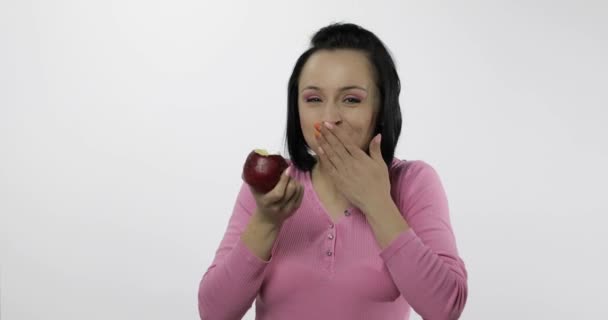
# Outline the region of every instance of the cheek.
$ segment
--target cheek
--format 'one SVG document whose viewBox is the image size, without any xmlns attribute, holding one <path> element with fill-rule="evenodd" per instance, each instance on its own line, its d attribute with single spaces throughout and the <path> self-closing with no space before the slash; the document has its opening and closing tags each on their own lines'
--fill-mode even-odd
<svg viewBox="0 0 608 320">
<path fill-rule="evenodd" d="M 309 146 L 314 146 L 318 143 L 317 142 L 315 135 L 314 124 L 312 121 L 305 121 L 307 120 L 301 118 L 301 130 L 305 140 Z"/>
</svg>

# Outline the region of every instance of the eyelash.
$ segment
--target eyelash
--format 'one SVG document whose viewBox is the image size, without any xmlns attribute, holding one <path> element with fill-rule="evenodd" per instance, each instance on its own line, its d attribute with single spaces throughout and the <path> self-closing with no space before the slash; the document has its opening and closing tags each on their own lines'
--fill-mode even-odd
<svg viewBox="0 0 608 320">
<path fill-rule="evenodd" d="M 361 101 L 360 99 L 352 97 L 348 97 L 350 98 L 346 98 L 345 100 L 353 100 L 355 101 L 350 103 L 360 103 Z M 305 101 L 309 103 L 314 102 L 318 102 L 316 101 L 312 101 L 310 100 L 317 99 L 319 98 L 309 98 L 305 100 Z"/>
</svg>

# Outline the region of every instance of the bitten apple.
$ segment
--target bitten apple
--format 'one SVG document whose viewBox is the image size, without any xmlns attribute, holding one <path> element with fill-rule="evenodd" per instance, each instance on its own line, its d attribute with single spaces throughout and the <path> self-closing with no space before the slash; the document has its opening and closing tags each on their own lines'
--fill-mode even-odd
<svg viewBox="0 0 608 320">
<path fill-rule="evenodd" d="M 285 159 L 280 155 L 276 154 L 270 155 L 265 149 L 254 149 L 248 156 L 244 164 L 242 176 L 243 180 L 258 192 L 265 194 L 274 188 L 279 181 L 282 173 L 289 165 Z"/>
</svg>

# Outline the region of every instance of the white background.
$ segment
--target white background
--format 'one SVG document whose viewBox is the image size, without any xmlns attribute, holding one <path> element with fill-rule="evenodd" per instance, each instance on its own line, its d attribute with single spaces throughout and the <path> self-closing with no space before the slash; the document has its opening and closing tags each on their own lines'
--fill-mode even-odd
<svg viewBox="0 0 608 320">
<path fill-rule="evenodd" d="M 250 149 L 261 147 L 285 154 L 286 85 L 294 63 L 316 30 L 334 21 L 356 22 L 377 34 L 393 53 L 403 85 L 401 100 L 404 124 L 396 156 L 401 159 L 422 159 L 435 167 L 446 187 L 459 249 L 469 271 L 469 299 L 462 319 L 606 319 L 607 222 L 608 138 L 608 4 L 604 1 L 332 1 L 269 2 L 145 1 L 0 1 L 0 318 L 4 320 L 42 319 L 197 319 L 197 291 L 200 278 L 212 259 L 224 231 L 240 185 L 242 164 Z M 255 318 L 251 309 L 245 319 Z"/>
</svg>

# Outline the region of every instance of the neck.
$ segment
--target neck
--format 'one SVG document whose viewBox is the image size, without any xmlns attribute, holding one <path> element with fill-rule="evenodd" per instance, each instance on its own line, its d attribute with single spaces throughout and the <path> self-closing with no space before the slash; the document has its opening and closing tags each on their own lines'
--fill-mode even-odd
<svg viewBox="0 0 608 320">
<path fill-rule="evenodd" d="M 322 192 L 333 199 L 341 201 L 346 201 L 335 185 L 331 180 L 328 173 L 326 168 L 324 168 L 318 160 L 318 156 L 316 156 L 317 161 L 313 167 L 311 173 L 312 179 L 317 187 L 321 188 Z"/>
</svg>

